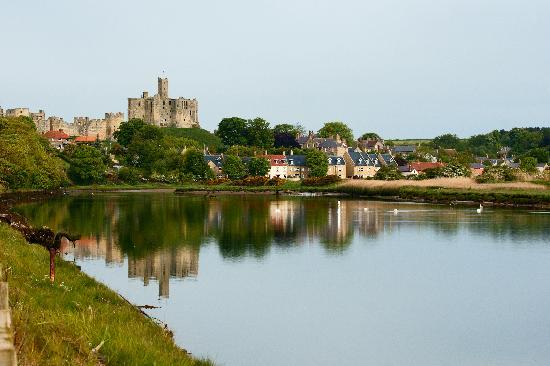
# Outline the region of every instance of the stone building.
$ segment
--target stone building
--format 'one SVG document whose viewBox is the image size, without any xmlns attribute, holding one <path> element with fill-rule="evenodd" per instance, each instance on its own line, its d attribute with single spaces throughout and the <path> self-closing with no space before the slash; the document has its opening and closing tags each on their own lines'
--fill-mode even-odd
<svg viewBox="0 0 550 366">
<path fill-rule="evenodd" d="M 73 124 L 74 128 L 77 133 L 75 135 L 95 137 L 100 140 L 103 140 L 112 138 L 115 131 L 119 129 L 120 125 L 124 120 L 124 115 L 121 111 L 116 113 L 105 113 L 105 119 L 92 119 L 88 117 L 74 117 Z"/>
<path fill-rule="evenodd" d="M 144 91 L 141 98 L 128 98 L 128 119 L 138 118 L 143 120 L 148 123 L 161 127 L 178 127 L 182 128 L 199 127 L 198 112 L 198 103 L 196 99 L 188 99 L 181 97 L 174 99 L 168 97 L 168 79 L 158 77 L 158 93 L 151 97 L 149 96 L 148 92 Z"/>
</svg>

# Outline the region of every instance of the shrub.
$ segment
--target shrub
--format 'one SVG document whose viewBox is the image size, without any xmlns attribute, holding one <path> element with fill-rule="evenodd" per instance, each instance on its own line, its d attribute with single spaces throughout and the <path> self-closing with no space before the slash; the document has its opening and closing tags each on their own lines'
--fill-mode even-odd
<svg viewBox="0 0 550 366">
<path fill-rule="evenodd" d="M 505 166 L 493 166 L 485 168 L 483 173 L 475 178 L 478 183 L 491 183 L 506 182 L 515 181 L 517 178 L 515 173 L 511 167 Z"/>
<path fill-rule="evenodd" d="M 379 180 L 396 180 L 403 179 L 403 176 L 399 170 L 394 166 L 382 166 L 377 172 L 374 177 L 374 179 Z"/>
<path fill-rule="evenodd" d="M 211 179 L 206 181 L 205 183 L 210 186 L 217 185 L 219 185 L 230 181 L 229 179 L 225 178 L 218 178 L 214 179 Z"/>
<path fill-rule="evenodd" d="M 270 179 L 264 176 L 251 176 L 240 180 L 236 180 L 231 184 L 238 186 L 263 186 L 267 185 L 270 180 Z"/>
<path fill-rule="evenodd" d="M 341 180 L 339 176 L 333 175 L 327 175 L 329 176 L 319 177 L 311 177 L 303 179 L 302 184 L 302 185 L 307 186 L 323 186 L 333 184 L 338 182 Z"/>
<path fill-rule="evenodd" d="M 279 186 L 283 185 L 286 181 L 287 180 L 278 177 L 274 177 L 270 179 L 269 179 L 266 184 L 268 186 Z"/>
<path fill-rule="evenodd" d="M 136 168 L 130 167 L 123 167 L 119 169 L 118 174 L 118 179 L 123 182 L 130 184 L 134 184 L 138 183 L 140 177 L 139 172 Z"/>
</svg>

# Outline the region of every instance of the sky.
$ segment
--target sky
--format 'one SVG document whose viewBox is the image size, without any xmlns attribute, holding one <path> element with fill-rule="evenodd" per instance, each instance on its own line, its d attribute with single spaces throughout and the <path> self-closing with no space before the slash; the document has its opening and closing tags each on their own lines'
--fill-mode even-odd
<svg viewBox="0 0 550 366">
<path fill-rule="evenodd" d="M 373 130 L 386 138 L 428 138 L 449 132 L 464 137 L 493 130 L 524 126 L 550 126 L 550 2 L 546 0 L 341 0 L 337 1 L 301 0 L 101 1 L 52 1 L 0 0 L 2 19 L 0 23 L 0 104 L 4 109 L 23 106 L 72 121 L 74 116 L 102 117 L 105 112 L 127 112 L 127 97 L 140 97 L 142 91 L 156 92 L 158 75 L 168 77 L 170 97 L 197 98 L 201 127 L 214 131 L 221 118 L 235 116 L 246 118 L 263 117 L 273 125 L 280 123 L 299 123 L 309 130 L 317 130 L 327 121 L 343 121 L 352 128 L 356 136 Z"/>
</svg>

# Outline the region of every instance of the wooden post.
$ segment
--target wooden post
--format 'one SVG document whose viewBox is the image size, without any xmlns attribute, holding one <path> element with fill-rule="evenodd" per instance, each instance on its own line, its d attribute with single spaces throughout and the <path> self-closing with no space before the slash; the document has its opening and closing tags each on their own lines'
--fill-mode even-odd
<svg viewBox="0 0 550 366">
<path fill-rule="evenodd" d="M 13 341 L 14 342 L 11 321 L 11 312 L 9 306 L 9 289 L 7 281 L 7 274 L 0 263 L 0 365 L 13 366 L 17 366 L 16 353 Z"/>
<path fill-rule="evenodd" d="M 54 283 L 55 279 L 55 263 L 56 249 L 54 248 L 49 248 L 50 260 L 50 279 L 51 283 Z"/>
</svg>

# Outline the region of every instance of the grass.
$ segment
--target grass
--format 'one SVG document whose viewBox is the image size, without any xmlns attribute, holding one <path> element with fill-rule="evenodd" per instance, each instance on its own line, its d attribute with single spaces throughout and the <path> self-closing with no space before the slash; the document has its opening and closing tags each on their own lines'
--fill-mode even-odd
<svg viewBox="0 0 550 366">
<path fill-rule="evenodd" d="M 9 283 L 13 325 L 15 330 L 15 340 L 20 365 L 207 365 L 211 362 L 194 360 L 181 349 L 176 346 L 169 334 L 114 292 L 78 270 L 73 264 L 57 259 L 56 272 L 56 283 L 51 285 L 47 276 L 49 268 L 48 252 L 40 246 L 27 244 L 18 232 L 4 224 L 0 224 L 0 262 L 6 267 L 10 267 Z M 103 345 L 97 353 L 91 350 L 104 341 Z"/>
<path fill-rule="evenodd" d="M 348 181 L 327 186 L 313 187 L 302 186 L 299 182 L 287 182 L 280 186 L 243 187 L 224 184 L 212 186 L 197 184 L 191 184 L 180 186 L 176 192 L 181 193 L 197 191 L 214 192 L 252 192 L 259 193 L 264 192 L 285 191 L 329 193 L 339 193 L 356 196 L 397 199 L 416 201 L 443 202 L 461 201 L 490 202 L 497 204 L 516 204 L 536 206 L 550 206 L 550 191 L 545 186 L 523 182 L 492 184 L 478 184 L 468 178 L 462 179 L 450 179 L 446 178 L 418 181 L 409 181 L 405 180 L 393 181 L 384 181 L 366 180 Z"/>
</svg>

